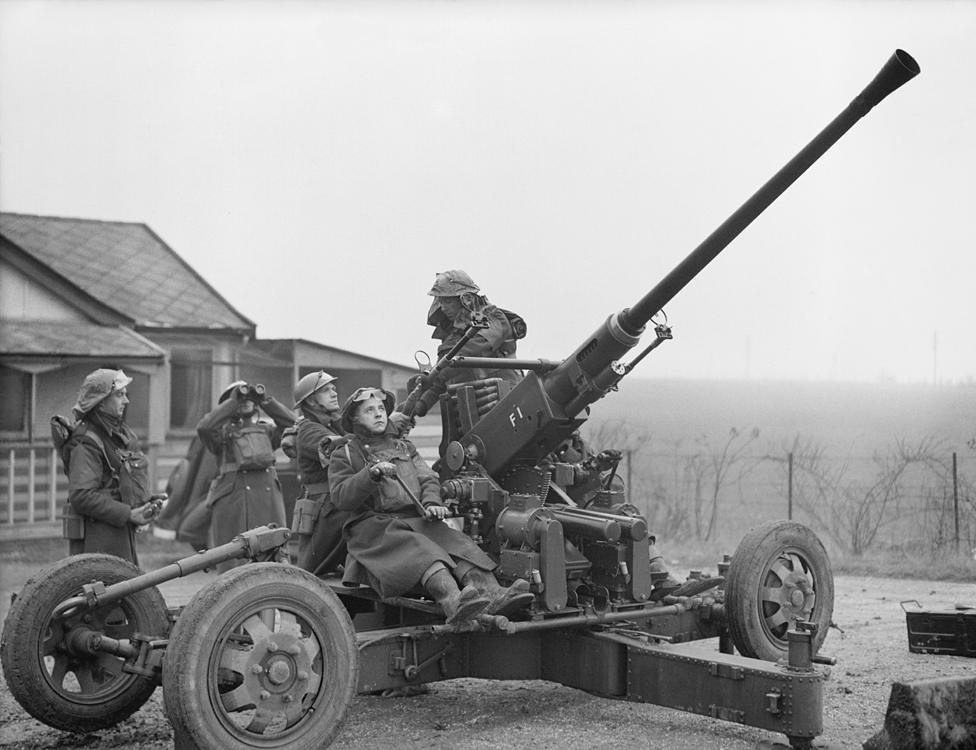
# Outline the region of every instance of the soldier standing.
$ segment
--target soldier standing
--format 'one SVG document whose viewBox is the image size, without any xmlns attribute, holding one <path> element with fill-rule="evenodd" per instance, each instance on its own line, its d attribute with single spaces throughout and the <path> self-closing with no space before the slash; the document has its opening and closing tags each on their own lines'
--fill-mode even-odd
<svg viewBox="0 0 976 750">
<path fill-rule="evenodd" d="M 77 423 L 62 451 L 68 471 L 69 493 L 65 519 L 65 535 L 69 540 L 69 554 L 97 552 L 115 555 L 138 565 L 134 534 L 136 528 L 152 521 L 158 511 L 158 505 L 150 503 L 148 461 L 140 450 L 138 438 L 123 420 L 128 402 L 127 387 L 133 380 L 121 370 L 103 368 L 86 375 L 72 410 Z"/>
<path fill-rule="evenodd" d="M 434 284 L 428 294 L 434 298 L 428 314 L 428 324 L 434 327 L 432 338 L 442 341 L 438 346 L 438 358 L 449 352 L 462 337 L 471 324 L 473 315 L 481 314 L 487 323 L 487 328 L 482 329 L 461 348 L 457 356 L 501 358 L 514 358 L 516 354 L 516 342 L 525 335 L 526 327 L 522 317 L 491 304 L 471 277 L 464 270 L 449 270 L 437 274 Z M 415 416 L 424 416 L 450 384 L 495 377 L 512 384 L 518 383 L 522 376 L 521 371 L 501 368 L 453 369 L 427 385 L 418 402 Z"/>
<path fill-rule="evenodd" d="M 299 380 L 294 389 L 294 404 L 301 414 L 296 426 L 295 452 L 304 489 L 303 496 L 296 502 L 292 528 L 298 536 L 297 566 L 316 574 L 328 572 L 336 568 L 344 562 L 346 551 L 341 529 L 350 514 L 336 508 L 329 498 L 328 469 L 329 455 L 332 449 L 343 442 L 343 431 L 339 418 L 340 407 L 336 385 L 337 378 L 321 370 L 306 375 Z"/>
<path fill-rule="evenodd" d="M 251 528 L 271 523 L 281 526 L 286 523 L 284 502 L 276 471 L 274 451 L 280 443 L 282 431 L 296 420 L 290 410 L 268 394 L 263 386 L 237 381 L 228 386 L 219 397 L 217 406 L 198 422 L 197 432 L 205 447 L 217 457 L 220 472 L 213 482 L 206 502 L 212 509 L 210 533 L 212 548 L 228 542 L 237 535 Z M 244 560 L 232 560 L 217 565 L 218 573 L 243 564 Z M 259 407 L 274 421 L 274 425 L 259 421 Z"/>
</svg>

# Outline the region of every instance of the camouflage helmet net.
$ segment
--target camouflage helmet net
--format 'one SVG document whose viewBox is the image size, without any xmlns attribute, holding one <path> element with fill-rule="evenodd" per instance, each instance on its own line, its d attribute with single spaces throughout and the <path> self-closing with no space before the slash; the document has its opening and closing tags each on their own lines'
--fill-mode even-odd
<svg viewBox="0 0 976 750">
<path fill-rule="evenodd" d="M 459 296 L 466 293 L 480 293 L 480 288 L 464 270 L 449 270 L 436 274 L 435 282 L 428 294 L 435 297 L 446 296 Z"/>
<path fill-rule="evenodd" d="M 132 378 L 127 376 L 121 369 L 100 368 L 90 373 L 86 376 L 78 393 L 76 404 L 72 408 L 74 415 L 79 419 L 89 412 L 111 394 L 123 389 L 132 382 Z"/>
</svg>

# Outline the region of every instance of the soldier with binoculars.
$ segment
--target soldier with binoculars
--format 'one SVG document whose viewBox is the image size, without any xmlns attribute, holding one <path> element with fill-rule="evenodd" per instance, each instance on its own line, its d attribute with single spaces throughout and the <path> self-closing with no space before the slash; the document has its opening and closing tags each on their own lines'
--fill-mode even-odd
<svg viewBox="0 0 976 750">
<path fill-rule="evenodd" d="M 210 546 L 214 547 L 230 541 L 242 531 L 272 522 L 282 527 L 286 523 L 284 502 L 276 471 L 274 453 L 280 443 L 283 430 L 295 422 L 295 414 L 271 396 L 263 385 L 236 380 L 224 389 L 215 408 L 201 419 L 196 430 L 205 447 L 217 457 L 219 473 L 212 483 L 206 502 L 211 509 Z M 244 560 L 223 562 L 217 570 L 223 572 Z M 259 420 L 261 410 L 273 420 L 273 424 Z"/>
</svg>

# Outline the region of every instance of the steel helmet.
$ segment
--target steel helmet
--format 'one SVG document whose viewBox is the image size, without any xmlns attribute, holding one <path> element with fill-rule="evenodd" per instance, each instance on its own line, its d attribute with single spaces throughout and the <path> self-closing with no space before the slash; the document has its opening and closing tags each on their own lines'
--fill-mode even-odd
<svg viewBox="0 0 976 750">
<path fill-rule="evenodd" d="M 388 415 L 394 411 L 395 397 L 393 393 L 382 388 L 374 387 L 363 387 L 357 389 L 346 401 L 343 405 L 340 413 L 341 427 L 348 433 L 353 432 L 353 418 L 359 403 L 365 401 L 374 396 L 382 400 Z"/>
<path fill-rule="evenodd" d="M 132 378 L 127 376 L 121 369 L 100 368 L 90 373 L 85 377 L 77 397 L 77 403 L 71 408 L 75 415 L 79 418 L 88 413 L 103 400 L 113 393 L 123 389 L 132 382 Z"/>
<path fill-rule="evenodd" d="M 221 393 L 218 399 L 218 403 L 222 403 L 229 398 L 232 392 L 241 386 L 247 386 L 247 382 L 243 380 L 237 380 L 228 385 Z"/>
<path fill-rule="evenodd" d="M 459 296 L 466 293 L 480 293 L 480 288 L 464 270 L 449 270 L 436 274 L 435 282 L 428 294 L 435 297 L 445 297 Z"/>
<path fill-rule="evenodd" d="M 307 374 L 302 377 L 295 386 L 293 391 L 294 403 L 294 408 L 299 408 L 304 400 L 322 388 L 337 380 L 337 377 L 331 375 L 322 370 Z"/>
</svg>

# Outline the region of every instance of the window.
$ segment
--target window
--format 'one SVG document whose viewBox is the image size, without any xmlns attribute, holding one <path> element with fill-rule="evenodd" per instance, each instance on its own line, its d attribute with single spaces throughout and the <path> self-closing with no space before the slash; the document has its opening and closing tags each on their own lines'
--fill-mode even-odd
<svg viewBox="0 0 976 750">
<path fill-rule="evenodd" d="M 0 422 L 0 432 L 22 433 L 26 431 L 26 421 L 27 407 L 30 395 L 30 378 L 29 374 L 0 365 Z"/>
<path fill-rule="evenodd" d="M 183 428 L 194 429 L 201 418 L 210 410 L 212 402 L 212 351 L 208 349 L 174 349 L 171 353 L 171 362 L 170 427 L 176 429 Z"/>
</svg>

